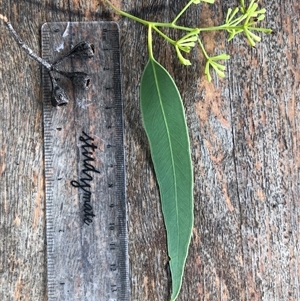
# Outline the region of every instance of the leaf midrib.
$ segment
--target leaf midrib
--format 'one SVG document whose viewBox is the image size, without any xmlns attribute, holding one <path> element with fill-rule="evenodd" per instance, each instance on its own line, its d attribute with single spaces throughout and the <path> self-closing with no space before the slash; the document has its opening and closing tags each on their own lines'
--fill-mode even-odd
<svg viewBox="0 0 300 301">
<path fill-rule="evenodd" d="M 174 183 L 175 198 L 176 210 L 176 218 L 177 222 L 176 223 L 177 229 L 177 233 L 179 233 L 179 228 L 178 209 L 178 195 L 176 187 L 177 187 L 177 183 L 174 160 L 173 151 L 170 134 L 165 112 L 162 103 L 162 99 L 159 87 L 159 83 L 157 77 L 156 70 L 154 64 L 154 60 L 151 60 L 151 63 L 155 80 L 155 84 L 157 88 L 157 91 L 159 99 L 159 103 L 162 111 L 164 123 L 167 131 L 168 140 L 170 148 L 173 173 Z M 177 235 L 177 247 L 176 249 L 178 253 L 179 239 L 179 235 Z"/>
</svg>

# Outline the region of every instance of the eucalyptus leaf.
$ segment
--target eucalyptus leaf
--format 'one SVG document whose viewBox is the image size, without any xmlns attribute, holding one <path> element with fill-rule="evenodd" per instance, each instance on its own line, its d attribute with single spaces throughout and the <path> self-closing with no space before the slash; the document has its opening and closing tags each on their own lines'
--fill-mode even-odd
<svg viewBox="0 0 300 301">
<path fill-rule="evenodd" d="M 147 134 L 150 146 L 152 159 L 159 187 L 163 214 L 167 233 L 168 254 L 170 259 L 170 267 L 172 279 L 172 290 L 171 301 L 175 300 L 179 293 L 181 287 L 183 274 L 192 232 L 193 222 L 193 176 L 189 137 L 185 118 L 184 109 L 180 95 L 175 83 L 165 68 L 160 65 L 157 61 L 150 57 L 143 74 L 141 82 L 141 109 L 144 127 Z"/>
</svg>

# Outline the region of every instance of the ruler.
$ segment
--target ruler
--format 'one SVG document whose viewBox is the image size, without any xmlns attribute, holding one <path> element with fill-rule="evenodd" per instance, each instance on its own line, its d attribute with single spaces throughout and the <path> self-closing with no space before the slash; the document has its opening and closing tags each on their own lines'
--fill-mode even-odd
<svg viewBox="0 0 300 301">
<path fill-rule="evenodd" d="M 48 301 L 129 301 L 129 280 L 125 177 L 123 131 L 123 117 L 121 93 L 119 34 L 117 23 L 112 22 L 55 22 L 44 24 L 41 29 L 43 58 L 50 62 L 61 61 L 55 67 L 65 72 L 83 72 L 89 75 L 89 89 L 82 89 L 59 74 L 55 74 L 55 80 L 68 96 L 69 103 L 64 106 L 53 107 L 51 103 L 52 83 L 46 69 L 42 74 L 43 96 L 46 211 L 47 271 Z M 70 56 L 62 60 L 76 44 L 85 41 L 93 46 L 94 56 L 90 58 Z"/>
</svg>

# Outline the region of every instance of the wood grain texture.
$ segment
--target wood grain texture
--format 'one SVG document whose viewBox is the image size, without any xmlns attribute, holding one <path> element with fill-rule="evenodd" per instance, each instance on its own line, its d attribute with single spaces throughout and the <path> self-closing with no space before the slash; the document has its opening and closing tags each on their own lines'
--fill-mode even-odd
<svg viewBox="0 0 300 301">
<path fill-rule="evenodd" d="M 199 50 L 190 54 L 193 65 L 189 67 L 180 66 L 171 47 L 158 38 L 154 48 L 155 57 L 173 74 L 184 99 L 192 145 L 195 179 L 195 225 L 181 293 L 178 300 L 229 301 L 300 301 L 300 228 L 299 178 L 300 174 L 300 90 L 299 57 L 300 5 L 298 0 L 262 1 L 268 10 L 265 24 L 275 30 L 275 35 L 265 36 L 256 48 L 250 48 L 242 36 L 230 43 L 225 43 L 223 33 L 203 36 L 209 53 L 228 52 L 232 57 L 227 66 L 226 79 L 221 81 L 214 77 L 214 83 L 208 83 L 203 76 L 204 60 Z M 2 301 L 23 300 L 46 300 L 45 233 L 41 84 L 40 67 L 22 52 L 7 33 L 6 28 L 0 25 L 0 88 L 1 92 L 0 113 L 0 236 L 0 297 Z M 22 37 L 36 52 L 40 53 L 40 26 L 47 21 L 74 21 L 115 19 L 120 21 L 121 32 L 123 96 L 125 111 L 125 125 L 129 227 L 129 246 L 131 270 L 131 295 L 133 301 L 165 301 L 168 297 L 169 280 L 166 265 L 168 261 L 165 232 L 158 193 L 146 137 L 142 127 L 139 106 L 139 83 L 142 71 L 147 61 L 145 27 L 112 14 L 97 0 L 42 1 L 28 0 L 24 1 L 0 1 L 0 13 L 6 14 Z M 115 0 L 114 4 L 143 18 L 168 21 L 182 8 L 186 1 Z M 221 23 L 228 8 L 238 1 L 230 0 L 196 6 L 183 17 L 182 23 L 186 25 L 204 25 Z"/>
</svg>

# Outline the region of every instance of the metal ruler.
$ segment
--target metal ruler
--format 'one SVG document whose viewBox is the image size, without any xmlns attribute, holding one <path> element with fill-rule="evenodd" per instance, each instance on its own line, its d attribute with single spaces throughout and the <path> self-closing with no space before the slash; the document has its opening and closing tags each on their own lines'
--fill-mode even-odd
<svg viewBox="0 0 300 301">
<path fill-rule="evenodd" d="M 123 117 L 121 93 L 120 68 L 119 31 L 115 22 L 56 22 L 42 25 L 42 57 L 50 62 L 58 61 L 64 56 L 79 42 L 86 41 L 93 45 L 94 58 L 87 58 L 76 56 L 70 56 L 60 62 L 55 68 L 68 72 L 86 72 L 89 76 L 89 89 L 82 89 L 59 74 L 55 75 L 55 80 L 69 97 L 69 102 L 66 106 L 53 107 L 51 103 L 52 83 L 47 71 L 43 69 L 44 138 L 46 206 L 47 269 L 48 301 L 129 301 L 129 278 L 126 203 L 125 196 L 125 177 L 123 133 Z"/>
</svg>

